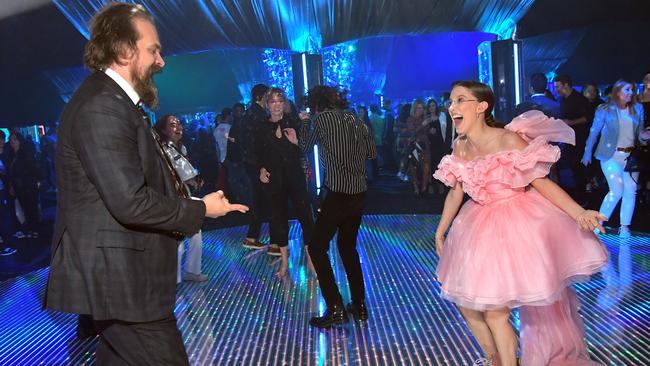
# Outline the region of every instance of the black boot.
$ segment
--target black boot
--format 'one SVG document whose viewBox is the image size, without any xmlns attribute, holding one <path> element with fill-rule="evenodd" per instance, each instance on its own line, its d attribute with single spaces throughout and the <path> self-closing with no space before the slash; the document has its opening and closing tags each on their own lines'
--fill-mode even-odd
<svg viewBox="0 0 650 366">
<path fill-rule="evenodd" d="M 365 301 L 362 301 L 358 303 L 352 302 L 347 305 L 347 311 L 351 313 L 354 319 L 358 321 L 366 321 L 368 318 L 368 311 L 365 305 Z"/>
<path fill-rule="evenodd" d="M 335 306 L 329 307 L 321 317 L 312 317 L 310 320 L 310 325 L 320 328 L 328 328 L 334 325 L 347 323 L 349 320 L 346 312 L 342 304 L 336 304 Z"/>
</svg>

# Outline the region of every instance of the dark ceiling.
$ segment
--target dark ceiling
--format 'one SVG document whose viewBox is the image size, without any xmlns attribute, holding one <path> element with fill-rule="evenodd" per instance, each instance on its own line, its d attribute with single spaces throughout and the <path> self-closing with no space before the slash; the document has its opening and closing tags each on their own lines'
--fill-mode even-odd
<svg viewBox="0 0 650 366">
<path fill-rule="evenodd" d="M 536 0 L 517 22 L 517 36 L 523 40 L 530 39 L 537 49 L 530 53 L 540 60 L 531 60 L 527 74 L 553 64 L 561 64 L 556 72 L 571 74 L 576 82 L 610 83 L 621 77 L 638 80 L 650 66 L 650 50 L 647 40 L 650 23 L 650 0 Z M 42 73 L 48 70 L 80 66 L 85 38 L 52 2 L 37 9 L 0 20 L 0 125 L 20 124 L 57 119 L 64 103 L 52 84 Z M 373 1 L 384 13 L 371 12 L 373 18 L 366 15 L 356 30 L 348 28 L 357 25 L 346 16 L 346 4 L 353 4 L 348 10 L 359 13 L 365 0 L 331 0 L 326 2 L 328 14 L 325 27 L 329 31 L 323 39 L 323 44 L 346 40 L 346 37 L 406 33 L 420 34 L 441 31 L 485 30 L 481 16 L 466 21 L 451 13 L 446 4 L 458 4 L 455 0 L 421 0 L 425 9 L 437 9 L 437 16 L 425 17 L 416 5 L 416 1 L 379 0 Z M 248 30 L 240 42 L 245 46 L 256 45 L 255 34 L 277 46 L 290 43 L 287 27 L 282 24 L 284 31 L 278 31 L 285 38 L 273 41 L 267 33 Z M 290 11 L 304 17 L 305 9 L 299 9 L 302 4 L 311 4 L 311 10 L 323 2 L 314 0 L 282 0 L 294 7 Z M 194 32 L 191 27 L 187 27 L 188 33 L 183 36 L 161 32 L 161 41 L 171 44 Z M 494 2 L 473 0 L 461 4 L 472 4 L 474 13 L 499 10 L 482 8 L 483 3 L 493 6 Z M 554 46 L 566 41 L 567 35 L 575 35 L 575 43 L 570 49 Z M 529 1 L 501 0 L 501 4 L 512 8 Z M 337 17 L 347 18 L 347 28 L 337 26 Z M 468 8 L 454 5 L 460 13 L 467 14 Z M 220 47 L 240 45 L 222 41 Z M 383 27 L 371 20 L 382 19 Z M 250 21 L 255 30 L 261 25 Z M 390 18 L 391 11 L 398 15 Z M 546 45 L 534 39 L 546 41 Z M 213 6 L 228 7 L 222 4 Z"/>
</svg>

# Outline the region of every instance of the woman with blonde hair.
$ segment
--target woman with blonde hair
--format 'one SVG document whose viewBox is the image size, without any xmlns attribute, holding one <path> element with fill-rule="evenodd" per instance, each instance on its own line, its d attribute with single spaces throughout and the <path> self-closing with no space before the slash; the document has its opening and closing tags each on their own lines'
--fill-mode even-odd
<svg viewBox="0 0 650 366">
<path fill-rule="evenodd" d="M 643 122 L 643 111 L 641 105 L 635 102 L 634 93 L 634 85 L 630 82 L 623 80 L 618 80 L 613 86 L 611 99 L 608 103 L 600 105 L 597 109 L 586 144 L 585 149 L 581 162 L 587 167 L 591 162 L 593 148 L 600 135 L 600 139 L 594 155 L 599 161 L 609 187 L 609 191 L 600 207 L 600 211 L 608 220 L 621 199 L 619 236 L 624 237 L 631 236 L 629 227 L 634 212 L 639 174 L 639 170 L 633 166 L 630 156 L 638 142 L 645 143 L 648 137 L 647 133 L 641 133 Z"/>
<path fill-rule="evenodd" d="M 284 111 L 287 103 L 286 95 L 282 89 L 271 87 L 264 96 L 264 104 L 269 112 L 269 117 L 266 122 L 259 126 L 256 137 L 256 154 L 259 158 L 259 177 L 263 189 L 267 196 L 270 209 L 270 240 L 271 244 L 268 250 L 268 254 L 281 257 L 281 267 L 277 274 L 279 278 L 284 277 L 288 269 L 288 239 L 289 233 L 287 201 L 290 199 L 303 231 L 303 243 L 307 247 L 313 228 L 313 220 L 301 158 L 301 151 L 297 143 L 290 141 L 286 135 L 288 129 L 300 130 L 300 122 Z M 313 266 L 306 250 L 307 268 L 313 272 Z"/>
</svg>

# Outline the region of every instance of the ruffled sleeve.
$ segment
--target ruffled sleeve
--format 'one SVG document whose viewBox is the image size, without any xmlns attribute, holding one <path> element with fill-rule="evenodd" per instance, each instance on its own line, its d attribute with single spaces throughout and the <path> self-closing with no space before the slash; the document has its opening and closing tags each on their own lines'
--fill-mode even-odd
<svg viewBox="0 0 650 366">
<path fill-rule="evenodd" d="M 547 142 L 560 142 L 575 145 L 575 131 L 562 120 L 549 117 L 540 111 L 536 110 L 532 110 L 521 114 L 515 118 L 507 125 L 504 128 L 520 135 L 525 141 L 530 142 L 535 139 L 542 139 Z"/>
<path fill-rule="evenodd" d="M 453 161 L 452 155 L 445 155 L 441 160 L 436 170 L 433 175 L 434 178 L 440 181 L 447 186 L 451 187 L 455 186 L 457 181 L 460 180 L 460 169 L 457 163 Z"/>
<path fill-rule="evenodd" d="M 493 163 L 501 169 L 492 169 L 489 171 L 495 175 L 488 178 L 487 181 L 498 182 L 504 184 L 512 188 L 518 188 L 527 186 L 536 179 L 544 177 L 548 175 L 552 166 L 560 157 L 561 153 L 559 147 L 548 144 L 543 138 L 539 137 L 531 141 L 527 147 L 521 150 L 510 151 L 494 156 Z M 490 175 L 490 172 L 482 172 L 478 174 L 485 174 Z"/>
</svg>

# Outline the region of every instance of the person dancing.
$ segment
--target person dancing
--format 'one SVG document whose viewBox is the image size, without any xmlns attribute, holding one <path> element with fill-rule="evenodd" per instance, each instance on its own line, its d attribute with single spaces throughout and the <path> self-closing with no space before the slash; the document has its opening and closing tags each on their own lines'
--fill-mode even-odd
<svg viewBox="0 0 650 366">
<path fill-rule="evenodd" d="M 152 133 L 148 115 L 138 106 L 157 107 L 158 95 L 152 76 L 166 65 L 160 53 L 161 47 L 153 18 L 141 5 L 110 3 L 94 15 L 90 28 L 90 38 L 85 48 L 84 63 L 92 72 L 78 88 L 64 109 L 58 133 L 56 172 L 58 194 L 56 220 L 52 237 L 52 257 L 43 308 L 84 315 L 79 319 L 93 324 L 100 335 L 94 362 L 99 365 L 190 365 L 175 316 L 177 251 L 179 237 L 198 233 L 205 217 L 217 218 L 235 210 L 246 213 L 247 207 L 230 203 L 221 192 L 213 192 L 198 200 L 183 198 L 183 184 Z"/>
<path fill-rule="evenodd" d="M 278 246 L 281 256 L 281 268 L 276 274 L 280 279 L 287 274 L 289 253 L 288 246 L 288 237 L 289 233 L 287 200 L 290 198 L 303 232 L 303 243 L 307 247 L 311 237 L 313 226 L 313 219 L 307 191 L 305 176 L 302 168 L 301 153 L 297 140 L 287 140 L 285 129 L 290 128 L 295 129 L 300 122 L 292 119 L 289 114 L 285 114 L 286 98 L 284 91 L 278 88 L 272 87 L 266 93 L 263 100 L 270 114 L 268 120 L 258 128 L 256 138 L 256 146 L 259 168 L 259 180 L 270 204 L 270 243 Z M 313 267 L 307 250 L 307 268 L 313 272 Z"/>
<path fill-rule="evenodd" d="M 153 127 L 162 142 L 163 149 L 169 158 L 176 172 L 183 182 L 188 195 L 189 196 L 201 189 L 202 181 L 197 170 L 193 167 L 188 159 L 186 147 L 182 144 L 181 140 L 183 136 L 183 127 L 181 122 L 175 115 L 167 114 L 160 118 Z M 185 275 L 182 274 L 182 260 L 185 249 L 185 241 L 179 242 L 178 255 L 177 282 L 179 284 L 182 280 L 200 282 L 204 282 L 208 280 L 208 276 L 202 273 L 202 230 L 200 230 L 191 236 L 188 241 L 188 247 L 185 259 Z"/>
<path fill-rule="evenodd" d="M 592 230 L 604 231 L 599 221 L 605 218 L 597 212 L 583 209 L 547 177 L 550 167 L 559 159 L 560 150 L 548 141 L 573 143 L 575 137 L 570 127 L 537 111 L 529 111 L 516 118 L 503 129 L 491 127 L 494 121 L 491 114 L 494 104 L 494 95 L 487 85 L 474 81 L 461 81 L 453 85 L 449 111 L 459 137 L 454 144 L 453 153 L 443 158 L 433 176 L 451 188 L 446 198 L 442 216 L 435 235 L 436 249 L 440 257 L 438 272 L 443 297 L 456 303 L 487 357 L 486 364 L 516 365 L 517 338 L 509 320 L 512 308 L 520 307 L 521 329 L 521 365 L 590 364 L 577 311 L 577 299 L 569 284 L 594 273 L 606 264 L 607 252 Z M 461 209 L 465 191 L 471 198 Z M 445 233 L 451 224 L 446 240 Z"/>
<path fill-rule="evenodd" d="M 317 142 L 322 153 L 321 158 L 325 167 L 325 196 L 318 215 L 308 249 L 314 266 L 323 297 L 327 305 L 324 315 L 310 318 L 310 325 L 320 328 L 325 328 L 348 322 L 346 310 L 343 306 L 343 300 L 335 281 L 328 254 L 330 241 L 338 230 L 337 246 L 348 279 L 352 301 L 347 308 L 357 320 L 364 321 L 368 319 L 368 312 L 365 305 L 364 283 L 360 261 L 356 246 L 356 240 L 366 199 L 367 185 L 365 167 L 365 160 L 376 158 L 375 144 L 369 129 L 360 119 L 351 113 L 342 111 L 349 106 L 344 93 L 332 87 L 319 85 L 314 87 L 309 91 L 307 100 L 310 107 L 316 114 L 313 132 L 303 127 L 301 132 L 306 142 L 302 150 L 307 151 Z M 284 129 L 288 139 L 293 142 L 297 142 L 295 129 Z"/>
<path fill-rule="evenodd" d="M 647 142 L 647 132 L 643 132 L 643 112 L 642 105 L 636 102 L 634 97 L 633 84 L 624 80 L 619 80 L 613 85 L 611 101 L 598 107 L 589 133 L 581 163 L 586 166 L 591 164 L 594 145 L 600 136 L 595 155 L 600 162 L 601 168 L 608 184 L 609 191 L 601 203 L 600 212 L 609 219 L 621 199 L 619 236 L 625 238 L 631 237 L 629 226 L 631 223 L 635 207 L 639 176 L 639 169 L 626 169 L 626 165 L 637 144 Z"/>
</svg>

